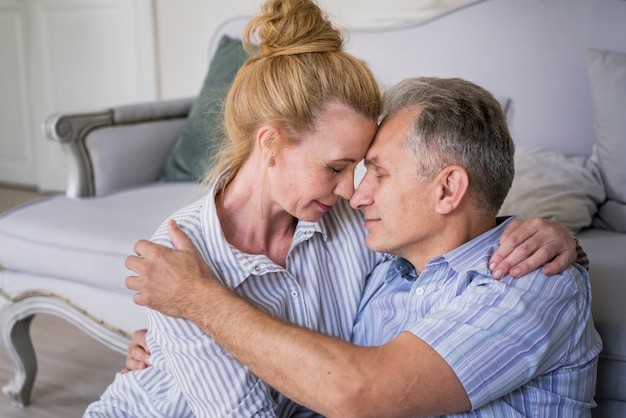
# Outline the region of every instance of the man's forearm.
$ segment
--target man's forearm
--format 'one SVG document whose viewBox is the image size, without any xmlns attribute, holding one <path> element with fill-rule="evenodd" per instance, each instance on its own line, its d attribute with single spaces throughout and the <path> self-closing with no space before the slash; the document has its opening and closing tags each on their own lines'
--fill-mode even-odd
<svg viewBox="0 0 626 418">
<path fill-rule="evenodd" d="M 439 415 L 445 413 L 462 412 L 470 407 L 466 393 L 449 365 L 429 346 L 410 333 L 403 333 L 392 342 L 380 347 L 362 347 L 283 322 L 259 310 L 215 281 L 206 281 L 202 290 L 194 293 L 193 299 L 183 316 L 195 323 L 260 378 L 289 398 L 326 416 L 357 417 L 378 416 Z"/>
<path fill-rule="evenodd" d="M 332 397 L 323 392 L 327 389 L 355 386 L 336 382 L 337 376 L 331 372 L 341 368 L 337 364 L 342 358 L 339 352 L 353 353 L 348 348 L 357 348 L 351 344 L 284 323 L 254 307 L 215 280 L 212 271 L 197 251 L 193 244 L 175 222 L 169 221 L 168 230 L 175 250 L 143 240 L 134 245 L 137 256 L 132 255 L 126 258 L 126 267 L 137 274 L 127 277 L 126 284 L 129 289 L 138 291 L 133 297 L 136 303 L 149 307 L 169 316 L 185 318 L 192 321 L 262 379 L 292 399 L 316 409 L 316 401 L 320 399 L 323 406 L 331 405 Z M 342 361 L 349 366 L 358 362 Z M 328 390 L 331 394 L 344 392 Z"/>
<path fill-rule="evenodd" d="M 414 335 L 405 332 L 381 347 L 362 347 L 283 322 L 257 309 L 215 280 L 212 272 L 187 237 L 173 221 L 167 226 L 176 251 L 147 241 L 139 241 L 135 247 L 136 256 L 127 256 L 126 267 L 137 274 L 126 278 L 127 288 L 138 291 L 133 297 L 136 303 L 157 310 L 166 315 L 191 320 L 261 379 L 295 401 L 327 416 L 380 416 L 435 415 L 457 412 L 470 408 L 467 396 L 451 368 L 434 350 Z"/>
<path fill-rule="evenodd" d="M 184 316 L 196 324 L 254 373 L 286 396 L 295 401 L 325 414 L 332 415 L 333 400 L 328 397 L 332 393 L 342 394 L 343 381 L 334 372 L 341 369 L 336 363 L 341 362 L 343 347 L 351 344 L 304 329 L 281 321 L 261 311 L 233 292 L 216 282 L 204 282 L 203 292 L 197 292 L 194 297 L 195 301 L 189 304 Z M 320 407 L 330 408 L 321 412 Z"/>
</svg>

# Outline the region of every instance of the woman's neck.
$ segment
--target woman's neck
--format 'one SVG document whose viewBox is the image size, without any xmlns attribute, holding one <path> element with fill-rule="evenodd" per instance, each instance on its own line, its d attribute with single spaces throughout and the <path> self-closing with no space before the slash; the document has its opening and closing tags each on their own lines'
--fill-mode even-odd
<svg viewBox="0 0 626 418">
<path fill-rule="evenodd" d="M 263 254 L 279 265 L 285 267 L 287 255 L 291 246 L 297 219 L 279 207 L 272 201 L 269 188 L 264 175 L 259 176 L 257 170 L 249 164 L 245 164 L 240 171 L 222 193 L 218 194 L 215 199 L 218 217 L 225 237 L 229 243 L 245 253 L 252 254 Z"/>
</svg>

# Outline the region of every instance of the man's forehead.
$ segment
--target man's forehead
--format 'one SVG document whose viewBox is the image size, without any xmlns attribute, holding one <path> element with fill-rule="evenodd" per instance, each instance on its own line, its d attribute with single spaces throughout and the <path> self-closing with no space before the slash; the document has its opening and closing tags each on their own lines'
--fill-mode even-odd
<svg viewBox="0 0 626 418">
<path fill-rule="evenodd" d="M 397 152 L 404 152 L 407 139 L 407 135 L 410 124 L 414 119 L 417 111 L 414 109 L 407 109 L 388 116 L 382 122 L 378 130 L 371 146 L 366 154 L 364 162 L 366 166 L 370 167 L 383 166 L 387 161 L 391 157 Z"/>
</svg>

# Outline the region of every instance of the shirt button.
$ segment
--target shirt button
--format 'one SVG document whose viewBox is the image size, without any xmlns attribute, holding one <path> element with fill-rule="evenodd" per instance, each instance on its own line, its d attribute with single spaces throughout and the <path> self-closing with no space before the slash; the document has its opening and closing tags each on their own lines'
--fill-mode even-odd
<svg viewBox="0 0 626 418">
<path fill-rule="evenodd" d="M 424 288 L 420 287 L 419 287 L 415 289 L 415 293 L 418 295 L 423 295 L 425 291 Z"/>
<path fill-rule="evenodd" d="M 261 266 L 259 265 L 255 265 L 254 267 L 254 271 L 258 273 L 259 272 L 261 271 Z"/>
<path fill-rule="evenodd" d="M 298 297 L 299 295 L 299 294 L 296 290 L 292 290 L 291 292 L 291 296 L 294 298 Z"/>
</svg>

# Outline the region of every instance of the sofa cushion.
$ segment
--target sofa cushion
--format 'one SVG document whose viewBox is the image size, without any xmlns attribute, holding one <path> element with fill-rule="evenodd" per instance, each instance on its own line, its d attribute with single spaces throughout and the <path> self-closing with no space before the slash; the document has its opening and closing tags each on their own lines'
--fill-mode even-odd
<svg viewBox="0 0 626 418">
<path fill-rule="evenodd" d="M 594 157 L 598 162 L 606 189 L 607 201 L 598 209 L 597 226 L 619 231 L 626 232 L 626 170 L 624 166 L 626 159 L 626 53 L 622 53 L 592 49 L 588 49 L 588 66 L 594 115 L 594 125 L 596 136 L 596 142 L 594 148 Z"/>
<path fill-rule="evenodd" d="M 220 40 L 218 47 L 212 60 L 202 88 L 191 110 L 181 135 L 169 156 L 160 174 L 160 179 L 168 181 L 196 181 L 202 179 L 210 169 L 214 161 L 214 157 L 224 139 L 222 112 L 222 105 L 230 85 L 235 75 L 248 57 L 243 47 L 241 41 L 224 35 Z"/>
<path fill-rule="evenodd" d="M 593 294 L 592 311 L 595 325 L 603 340 L 603 349 L 601 353 L 598 368 L 598 378 L 596 394 L 596 399 L 603 409 L 594 412 L 594 416 L 607 417 L 616 417 L 624 415 L 608 413 L 610 408 L 623 411 L 624 405 L 614 404 L 605 400 L 626 402 L 626 305 L 623 298 L 626 293 L 626 280 L 624 280 L 624 258 L 619 256 L 619 250 L 626 248 L 626 234 L 617 232 L 598 229 L 588 229 L 577 235 L 590 260 L 590 275 Z"/>
<path fill-rule="evenodd" d="M 26 273 L 70 280 L 109 290 L 126 291 L 124 281 L 129 272 L 124 265 L 125 256 L 133 253 L 133 246 L 139 238 L 149 239 L 164 220 L 185 204 L 191 203 L 196 185 L 189 182 L 177 183 L 157 183 L 96 198 L 74 199 L 63 196 L 52 196 L 35 201 L 0 216 L 0 267 Z"/>
<path fill-rule="evenodd" d="M 593 218 L 597 211 L 597 205 L 605 200 L 605 192 L 599 171 L 593 160 L 582 157 L 567 157 L 555 150 L 531 147 L 517 147 L 515 158 L 515 179 L 500 211 L 500 215 L 516 215 L 523 218 L 539 217 L 558 221 L 574 233 L 591 225 Z"/>
</svg>

